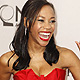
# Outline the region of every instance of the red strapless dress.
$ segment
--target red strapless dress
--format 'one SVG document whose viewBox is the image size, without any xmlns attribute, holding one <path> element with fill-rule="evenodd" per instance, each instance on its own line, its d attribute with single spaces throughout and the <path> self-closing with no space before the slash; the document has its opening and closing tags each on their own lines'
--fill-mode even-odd
<svg viewBox="0 0 80 80">
<path fill-rule="evenodd" d="M 40 78 L 37 74 L 36 75 L 32 69 L 27 69 L 19 71 L 15 74 L 14 74 L 13 78 L 15 79 L 13 80 L 65 80 L 66 71 L 62 69 L 56 68 L 53 70 L 52 69 L 52 73 L 51 71 L 47 76 L 41 75 Z"/>
</svg>

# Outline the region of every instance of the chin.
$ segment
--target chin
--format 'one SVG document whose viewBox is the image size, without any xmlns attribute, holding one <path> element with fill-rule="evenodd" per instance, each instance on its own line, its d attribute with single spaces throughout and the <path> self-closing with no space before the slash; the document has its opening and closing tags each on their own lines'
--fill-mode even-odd
<svg viewBox="0 0 80 80">
<path fill-rule="evenodd" d="M 45 43 L 40 43 L 40 46 L 45 47 L 47 46 L 49 42 L 43 42 Z"/>
</svg>

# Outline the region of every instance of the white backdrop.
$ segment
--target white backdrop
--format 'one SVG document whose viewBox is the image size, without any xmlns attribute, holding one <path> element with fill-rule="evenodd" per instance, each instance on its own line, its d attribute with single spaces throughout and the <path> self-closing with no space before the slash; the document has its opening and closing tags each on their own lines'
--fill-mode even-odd
<svg viewBox="0 0 80 80">
<path fill-rule="evenodd" d="M 55 36 L 57 45 L 68 48 L 74 51 L 79 58 L 80 58 L 80 53 L 75 43 L 76 39 L 78 42 L 80 39 L 80 21 L 79 23 L 80 19 L 80 0 L 47 0 L 53 3 L 55 7 L 57 18 L 57 27 L 56 34 Z M 22 8 L 22 7 L 27 0 L 0 0 L 0 18 L 1 16 L 0 21 L 0 55 L 1 55 L 11 50 L 9 50 L 9 45 L 12 40 L 15 33 L 16 28 L 15 25 L 19 22 L 20 18 L 20 13 L 18 10 L 18 15 L 17 19 L 18 19 L 16 22 L 16 9 L 17 9 L 21 10 Z M 73 79 L 70 73 L 69 72 L 70 76 L 67 77 L 67 80 L 73 80 Z M 4 26 L 3 22 L 6 22 L 10 24 L 7 25 L 6 23 Z M 9 23 L 13 23 L 11 25 L 13 24 L 13 26 L 8 26 L 11 24 Z M 17 6 L 18 8 L 15 7 Z"/>
</svg>

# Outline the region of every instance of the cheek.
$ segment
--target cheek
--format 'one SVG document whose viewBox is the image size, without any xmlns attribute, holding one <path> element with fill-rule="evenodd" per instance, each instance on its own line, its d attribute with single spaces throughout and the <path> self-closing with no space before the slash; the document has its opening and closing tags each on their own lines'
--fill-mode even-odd
<svg viewBox="0 0 80 80">
<path fill-rule="evenodd" d="M 36 23 L 35 25 L 34 23 L 33 29 L 32 29 L 34 33 L 38 33 L 40 29 L 40 24 Z"/>
<path fill-rule="evenodd" d="M 33 27 L 33 28 L 38 29 L 40 25 L 38 25 L 40 24 L 36 21 Z"/>
<path fill-rule="evenodd" d="M 32 31 L 35 36 L 37 35 L 39 30 L 39 26 L 37 24 L 33 26 Z"/>
<path fill-rule="evenodd" d="M 53 33 L 55 29 L 55 24 L 52 28 Z"/>
</svg>

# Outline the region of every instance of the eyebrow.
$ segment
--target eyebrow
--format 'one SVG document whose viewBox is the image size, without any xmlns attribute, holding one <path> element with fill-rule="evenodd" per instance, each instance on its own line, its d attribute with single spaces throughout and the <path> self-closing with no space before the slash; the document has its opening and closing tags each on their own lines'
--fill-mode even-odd
<svg viewBox="0 0 80 80">
<path fill-rule="evenodd" d="M 56 17 L 52 17 L 50 19 L 54 18 Z"/>
<path fill-rule="evenodd" d="M 44 16 L 36 16 L 39 17 L 46 18 Z M 49 18 L 52 19 L 56 17 L 54 17 Z"/>
</svg>

